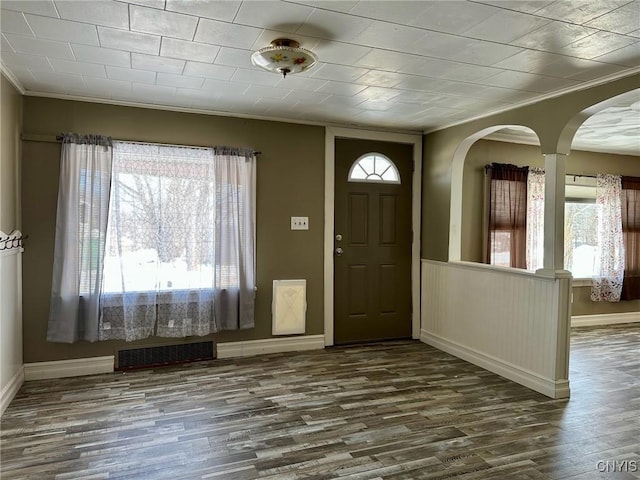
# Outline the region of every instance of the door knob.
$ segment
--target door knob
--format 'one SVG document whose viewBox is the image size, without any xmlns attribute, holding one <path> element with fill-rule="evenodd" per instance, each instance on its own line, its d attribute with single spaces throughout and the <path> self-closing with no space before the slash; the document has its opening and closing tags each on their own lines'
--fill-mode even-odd
<svg viewBox="0 0 640 480">
<path fill-rule="evenodd" d="M 343 249 L 341 247 L 337 247 L 339 248 L 336 248 L 335 253 L 337 256 L 341 256 L 343 253 Z"/>
</svg>

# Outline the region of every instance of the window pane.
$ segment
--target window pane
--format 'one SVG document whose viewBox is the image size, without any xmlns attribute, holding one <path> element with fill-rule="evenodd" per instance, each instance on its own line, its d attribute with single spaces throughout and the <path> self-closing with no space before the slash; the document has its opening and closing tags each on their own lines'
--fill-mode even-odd
<svg viewBox="0 0 640 480">
<path fill-rule="evenodd" d="M 574 278 L 586 278 L 590 277 L 595 273 L 595 269 L 597 233 L 597 207 L 595 203 L 575 203 L 569 202 L 565 204 L 565 256 L 564 261 L 566 269 L 571 271 Z"/>
<path fill-rule="evenodd" d="M 511 232 L 507 231 L 493 231 L 491 234 L 491 264 L 499 266 L 510 267 L 511 263 L 510 258 Z"/>
<path fill-rule="evenodd" d="M 372 156 L 369 156 L 362 158 L 359 163 L 360 166 L 369 174 L 373 173 L 375 171 L 374 168 L 374 157 Z"/>
<path fill-rule="evenodd" d="M 381 154 L 372 153 L 363 156 L 354 162 L 350 170 L 348 177 L 348 181 L 363 182 L 388 183 L 400 184 L 400 177 L 397 169 L 391 160 Z"/>
<path fill-rule="evenodd" d="M 228 222 L 229 212 L 214 208 L 214 196 L 234 195 L 240 186 L 219 184 L 214 188 L 211 172 L 213 153 L 203 149 L 140 145 L 118 144 L 114 150 L 113 178 L 108 227 L 103 289 L 107 293 L 128 292 L 186 290 L 213 288 L 215 272 L 237 285 L 237 274 L 224 265 L 214 270 L 213 245 L 213 222 Z M 231 202 L 221 202 L 225 206 Z"/>
</svg>

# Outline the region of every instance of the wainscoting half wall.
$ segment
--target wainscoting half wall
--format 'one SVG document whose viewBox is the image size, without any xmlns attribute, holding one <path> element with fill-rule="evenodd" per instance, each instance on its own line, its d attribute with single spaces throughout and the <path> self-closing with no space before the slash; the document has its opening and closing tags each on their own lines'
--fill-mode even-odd
<svg viewBox="0 0 640 480">
<path fill-rule="evenodd" d="M 22 255 L 23 249 L 19 247 L 13 248 L 8 246 L 12 244 L 11 239 L 17 239 L 22 237 L 21 233 L 17 231 L 7 235 L 0 231 L 0 239 L 9 239 L 9 242 L 1 241 L 3 250 L 0 250 L 0 414 L 5 410 L 20 388 L 24 380 L 23 369 L 23 351 L 22 346 L 23 342 L 22 325 Z"/>
<path fill-rule="evenodd" d="M 441 262 L 422 260 L 422 317 L 421 340 L 426 343 L 553 398 L 569 397 L 568 363 L 569 347 L 569 312 L 570 276 L 559 272 L 549 276 L 523 271 L 462 262 Z"/>
</svg>

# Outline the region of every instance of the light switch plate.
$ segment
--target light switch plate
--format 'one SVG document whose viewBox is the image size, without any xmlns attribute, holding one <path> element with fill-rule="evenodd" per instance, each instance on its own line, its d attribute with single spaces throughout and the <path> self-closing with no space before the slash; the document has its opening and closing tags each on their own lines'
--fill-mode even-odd
<svg viewBox="0 0 640 480">
<path fill-rule="evenodd" d="M 308 217 L 291 217 L 291 230 L 308 230 L 309 228 L 309 222 Z"/>
</svg>

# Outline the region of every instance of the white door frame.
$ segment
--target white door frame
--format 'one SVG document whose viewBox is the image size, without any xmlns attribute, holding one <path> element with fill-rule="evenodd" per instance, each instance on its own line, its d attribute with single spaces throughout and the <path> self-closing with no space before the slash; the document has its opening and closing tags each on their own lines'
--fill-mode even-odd
<svg viewBox="0 0 640 480">
<path fill-rule="evenodd" d="M 420 339 L 420 244 L 421 222 L 422 150 L 422 136 L 418 135 L 384 132 L 335 127 L 326 127 L 325 138 L 325 208 L 324 231 L 324 332 L 325 346 L 334 346 L 334 233 L 335 183 L 335 138 L 343 138 L 393 142 L 413 145 L 413 160 L 414 166 L 412 182 L 412 237 L 411 280 L 412 306 L 412 338 Z"/>
</svg>

